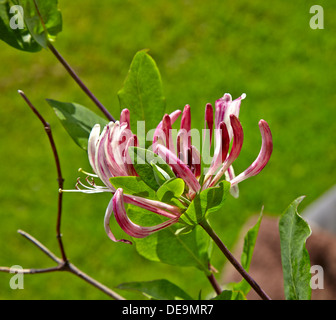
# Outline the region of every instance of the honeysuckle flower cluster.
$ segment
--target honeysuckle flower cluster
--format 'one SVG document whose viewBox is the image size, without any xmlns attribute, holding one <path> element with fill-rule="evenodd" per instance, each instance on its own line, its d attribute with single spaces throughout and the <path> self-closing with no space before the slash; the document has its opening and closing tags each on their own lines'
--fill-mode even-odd
<svg viewBox="0 0 336 320">
<path fill-rule="evenodd" d="M 165 160 L 177 177 L 184 180 L 186 187 L 182 198 L 192 201 L 196 194 L 207 188 L 214 187 L 224 178 L 231 183 L 231 192 L 236 198 L 238 194 L 238 184 L 247 178 L 257 175 L 269 161 L 273 148 L 271 131 L 266 121 L 260 119 L 259 124 L 262 140 L 260 152 L 254 162 L 244 171 L 236 176 L 232 165 L 239 155 L 243 144 L 243 129 L 238 117 L 240 109 L 241 101 L 245 98 L 245 94 L 232 101 L 231 95 L 227 93 L 215 102 L 215 109 L 210 103 L 205 106 L 205 120 L 203 140 L 203 145 L 209 153 L 213 143 L 214 149 L 212 160 L 207 172 L 202 172 L 201 160 L 201 153 L 192 143 L 192 139 L 190 135 L 191 127 L 191 110 L 189 105 L 185 106 L 183 111 L 179 110 L 164 115 L 154 132 L 152 148 L 153 152 Z M 87 177 L 85 184 L 78 180 L 77 188 L 79 192 L 93 193 L 100 192 L 111 192 L 113 196 L 106 210 L 104 224 L 106 232 L 110 239 L 114 241 L 131 242 L 125 239 L 117 240 L 113 234 L 109 225 L 112 214 L 123 231 L 131 237 L 142 238 L 178 222 L 184 211 L 181 207 L 160 201 L 124 193 L 122 188 L 115 189 L 109 178 L 121 176 L 138 176 L 129 154 L 130 147 L 138 147 L 138 138 L 130 131 L 130 114 L 128 109 L 124 109 L 121 113 L 119 121 L 108 123 L 102 130 L 98 124 L 93 127 L 88 142 L 88 158 L 94 173 L 88 176 L 96 176 L 103 182 L 104 186 L 97 186 L 92 177 Z M 130 220 L 125 209 L 125 203 L 137 206 L 167 218 L 164 222 L 155 226 L 147 227 L 137 225 Z M 181 124 L 175 139 L 172 133 L 172 126 L 182 114 Z"/>
</svg>

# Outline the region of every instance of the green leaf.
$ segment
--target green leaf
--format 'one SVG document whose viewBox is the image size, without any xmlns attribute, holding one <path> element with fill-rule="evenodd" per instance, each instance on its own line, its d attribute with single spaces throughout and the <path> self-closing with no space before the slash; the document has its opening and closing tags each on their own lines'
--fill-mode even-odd
<svg viewBox="0 0 336 320">
<path fill-rule="evenodd" d="M 248 272 L 250 267 L 251 262 L 256 241 L 260 226 L 262 218 L 262 211 L 256 223 L 253 227 L 249 229 L 244 239 L 243 251 L 241 257 L 241 264 L 244 269 Z M 246 295 L 250 291 L 251 287 L 245 279 L 242 280 L 242 281 L 233 285 L 233 289 L 236 291 L 240 291 Z"/>
<path fill-rule="evenodd" d="M 133 165 L 137 173 L 145 183 L 155 191 L 159 189 L 160 185 L 156 178 L 154 171 L 158 169 L 153 166 L 154 164 L 161 169 L 171 178 L 176 178 L 175 174 L 167 163 L 160 157 L 153 152 L 149 150 L 138 147 L 130 147 L 129 152 Z"/>
<path fill-rule="evenodd" d="M 306 249 L 305 244 L 307 239 L 311 234 L 311 229 L 305 220 L 298 214 L 297 209 L 298 206 L 304 197 L 299 197 L 287 208 L 281 216 L 279 222 L 279 226 L 281 250 L 281 257 L 284 279 L 285 296 L 287 300 L 311 300 L 311 292 L 310 281 L 311 277 L 310 270 L 310 260 L 308 251 Z"/>
<path fill-rule="evenodd" d="M 18 49 L 25 51 L 34 52 L 39 51 L 42 47 L 47 48 L 48 41 L 53 41 L 62 29 L 62 17 L 61 13 L 58 9 L 58 0 L 3 0 L 0 4 L 0 38 L 8 44 Z M 13 8 L 11 14 L 9 8 Z"/>
<path fill-rule="evenodd" d="M 95 124 L 100 124 L 103 128 L 108 122 L 87 108 L 75 103 L 71 103 L 61 102 L 55 100 L 47 99 L 47 101 L 53 108 L 57 116 L 68 133 L 72 138 L 78 146 L 85 150 L 87 150 L 88 139 L 92 128 Z"/>
<path fill-rule="evenodd" d="M 175 231 L 182 229 L 183 225 L 179 223 L 177 223 L 171 226 L 142 239 L 133 238 L 138 253 L 149 260 L 165 263 L 170 265 L 185 266 L 193 266 L 209 274 L 208 268 L 209 258 L 211 247 L 210 237 L 208 235 L 200 226 L 196 226 L 190 233 L 179 233 Z M 147 226 L 156 225 L 163 222 L 162 217 L 135 206 L 129 204 L 127 212 L 131 220 L 140 225 Z"/>
<path fill-rule="evenodd" d="M 164 202 L 168 202 L 173 198 L 179 198 L 183 193 L 185 188 L 185 184 L 183 180 L 180 178 L 172 178 L 172 179 L 165 182 L 157 191 L 157 196 L 159 200 Z"/>
<path fill-rule="evenodd" d="M 149 187 L 148 186 L 148 185 L 144 183 L 140 177 L 134 176 L 121 176 L 117 177 L 113 177 L 109 179 L 111 183 L 116 189 L 121 188 L 122 188 L 124 193 L 127 194 L 139 196 L 147 198 L 155 199 L 156 197 L 155 191 Z"/>
<path fill-rule="evenodd" d="M 23 29 L 19 28 L 11 29 L 10 22 L 18 24 L 18 19 L 22 18 L 21 11 L 17 10 L 14 10 L 14 3 L 11 1 L 6 1 L 0 4 L 0 39 L 8 44 L 13 47 L 20 50 L 30 52 L 36 52 L 41 50 L 42 48 L 34 39 L 30 34 L 29 30 L 25 26 Z M 13 7 L 13 13 L 10 13 L 10 8 Z"/>
<path fill-rule="evenodd" d="M 243 292 L 239 291 L 232 290 L 225 290 L 220 294 L 211 300 L 246 300 L 246 298 Z"/>
<path fill-rule="evenodd" d="M 183 193 L 185 188 L 185 184 L 184 181 L 180 178 L 171 178 L 171 179 L 165 182 L 157 191 L 157 196 L 159 200 L 176 206 L 184 210 L 185 210 L 185 206 L 183 205 L 179 199 Z"/>
<path fill-rule="evenodd" d="M 133 290 L 137 290 L 153 299 L 162 300 L 193 300 L 188 294 L 176 285 L 165 279 L 158 280 L 138 282 L 134 282 L 122 283 L 116 287 L 120 289 Z"/>
<path fill-rule="evenodd" d="M 189 206 L 185 213 L 181 216 L 180 220 L 181 220 L 188 224 L 192 225 L 196 225 L 200 223 L 210 213 L 217 211 L 223 205 L 227 195 L 230 189 L 230 183 L 227 181 L 221 181 L 218 186 L 206 189 L 197 194 Z"/>
<path fill-rule="evenodd" d="M 118 93 L 119 100 L 121 109 L 128 108 L 131 113 L 131 128 L 137 128 L 137 121 L 145 121 L 145 123 L 147 130 L 155 128 L 162 119 L 165 109 L 165 99 L 163 95 L 161 77 L 155 62 L 145 49 L 136 53 L 131 64 L 128 74 L 123 87 Z"/>
</svg>

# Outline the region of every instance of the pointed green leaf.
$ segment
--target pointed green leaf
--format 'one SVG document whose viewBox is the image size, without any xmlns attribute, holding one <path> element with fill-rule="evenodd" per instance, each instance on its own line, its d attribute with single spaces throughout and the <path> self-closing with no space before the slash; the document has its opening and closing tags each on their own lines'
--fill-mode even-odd
<svg viewBox="0 0 336 320">
<path fill-rule="evenodd" d="M 121 109 L 128 108 L 132 114 L 131 121 L 131 128 L 137 128 L 137 121 L 145 121 L 147 131 L 155 128 L 162 119 L 165 109 L 165 99 L 163 95 L 161 77 L 155 62 L 145 49 L 136 53 L 131 64 L 128 74 L 123 87 L 118 93 L 119 100 Z"/>
<path fill-rule="evenodd" d="M 185 184 L 183 180 L 180 178 L 173 178 L 170 180 L 165 182 L 157 191 L 157 197 L 158 197 L 160 201 L 164 201 L 165 202 L 169 201 L 173 198 L 179 198 L 183 193 L 185 188 Z"/>
<path fill-rule="evenodd" d="M 300 197 L 294 201 L 285 211 L 280 218 L 279 222 L 279 226 L 281 250 L 281 257 L 284 279 L 285 296 L 287 300 L 311 300 L 311 292 L 310 281 L 311 277 L 310 270 L 310 261 L 309 254 L 305 246 L 306 240 L 311 234 L 311 229 L 305 220 L 298 214 L 297 209 L 298 206 L 304 197 Z"/>
<path fill-rule="evenodd" d="M 118 289 L 134 290 L 138 291 L 149 297 L 153 299 L 160 300 L 193 300 L 188 294 L 176 285 L 165 279 L 158 280 L 138 282 L 133 282 L 123 283 L 117 286 Z"/>
<path fill-rule="evenodd" d="M 100 124 L 102 128 L 108 122 L 90 110 L 80 105 L 75 103 L 71 103 L 61 102 L 55 100 L 47 99 L 47 101 L 53 108 L 57 116 L 68 133 L 72 138 L 78 146 L 87 151 L 87 145 L 89 136 L 92 128 L 95 124 Z"/>
<path fill-rule="evenodd" d="M 230 189 L 230 183 L 226 181 L 221 181 L 218 186 L 206 189 L 197 194 L 189 206 L 185 213 L 181 216 L 180 220 L 186 223 L 191 225 L 195 225 L 201 222 L 208 214 L 216 211 L 223 205 L 227 195 Z"/>
</svg>

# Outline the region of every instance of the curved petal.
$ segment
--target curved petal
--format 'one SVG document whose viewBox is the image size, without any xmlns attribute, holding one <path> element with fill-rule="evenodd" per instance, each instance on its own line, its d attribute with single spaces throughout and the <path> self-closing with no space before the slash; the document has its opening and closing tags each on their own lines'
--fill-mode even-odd
<svg viewBox="0 0 336 320">
<path fill-rule="evenodd" d="M 95 156 L 98 142 L 100 134 L 100 126 L 101 125 L 97 124 L 92 128 L 88 141 L 88 154 L 89 162 L 92 168 L 97 175 L 97 172 L 95 164 Z"/>
<path fill-rule="evenodd" d="M 127 129 L 130 129 L 130 111 L 126 108 L 121 111 L 120 120 L 120 124 L 126 123 L 127 125 Z"/>
<path fill-rule="evenodd" d="M 181 212 L 179 208 L 175 206 L 166 203 L 137 196 L 132 195 L 124 194 L 123 198 L 125 203 L 127 203 L 132 204 L 147 210 L 166 217 L 171 218 L 175 218 L 180 216 Z"/>
<path fill-rule="evenodd" d="M 206 130 L 209 130 L 209 145 L 211 148 L 213 129 L 213 108 L 211 104 L 209 102 L 206 106 L 205 111 L 205 124 L 204 129 L 205 129 L 203 137 L 203 140 L 207 139 L 206 138 Z"/>
<path fill-rule="evenodd" d="M 112 175 L 113 176 L 124 176 L 128 174 L 123 170 L 122 169 L 117 162 L 116 157 L 115 151 L 113 147 L 113 142 L 115 138 L 116 133 L 119 129 L 119 122 L 117 121 L 114 123 L 110 123 L 108 127 L 107 136 L 106 140 L 105 141 L 104 150 L 108 168 Z"/>
<path fill-rule="evenodd" d="M 147 227 L 141 226 L 134 223 L 128 218 L 124 205 L 123 190 L 120 188 L 116 190 L 116 191 L 114 196 L 112 200 L 114 214 L 117 221 L 119 225 L 123 230 L 126 233 L 132 237 L 139 238 L 143 238 L 153 233 L 163 229 L 177 222 L 179 217 L 173 218 L 175 219 L 170 219 L 162 223 L 155 226 Z"/>
<path fill-rule="evenodd" d="M 153 139 L 153 145 L 155 144 L 160 136 L 160 132 L 162 132 L 162 124 L 163 122 L 161 121 L 156 128 L 154 132 Z M 181 113 L 181 110 L 177 110 L 173 112 L 169 115 L 169 116 L 171 120 L 171 124 L 173 124 L 177 119 Z"/>
<path fill-rule="evenodd" d="M 269 160 L 273 150 L 273 146 L 272 135 L 269 127 L 267 122 L 263 120 L 260 120 L 259 125 L 260 130 L 262 138 L 262 142 L 261 149 L 256 159 L 246 170 L 230 181 L 232 186 L 233 186 L 246 179 L 252 176 L 256 175 L 265 167 Z"/>
<path fill-rule="evenodd" d="M 114 188 L 109 181 L 109 179 L 114 175 L 112 175 L 110 170 L 109 169 L 108 162 L 106 158 L 105 149 L 105 142 L 107 138 L 107 133 L 109 129 L 108 125 L 104 127 L 103 131 L 100 136 L 100 138 L 97 144 L 97 147 L 95 155 L 95 167 L 97 171 L 97 174 L 104 184 L 112 190 L 116 190 Z"/>
<path fill-rule="evenodd" d="M 215 176 L 211 182 L 209 186 L 211 187 L 217 184 L 217 183 L 225 172 L 226 172 L 233 162 L 236 160 L 240 153 L 243 143 L 243 138 L 244 136 L 242 127 L 239 120 L 235 115 L 231 114 L 230 117 L 231 126 L 233 131 L 233 144 L 229 155 L 226 159 L 222 165 L 222 166 Z"/>
<path fill-rule="evenodd" d="M 164 135 L 164 139 L 166 147 L 170 150 L 175 153 L 175 150 L 172 135 L 172 122 L 170 117 L 167 113 L 163 118 L 162 123 L 162 128 Z"/>
<path fill-rule="evenodd" d="M 133 243 L 128 240 L 124 239 L 117 240 L 113 234 L 110 227 L 110 219 L 113 212 L 113 197 L 110 201 L 106 210 L 104 220 L 104 227 L 107 234 L 110 239 L 115 242 L 122 242 L 130 244 L 132 244 Z"/>
<path fill-rule="evenodd" d="M 181 119 L 181 122 L 180 129 L 184 130 L 188 133 L 190 132 L 191 128 L 191 119 L 190 106 L 188 105 L 187 104 L 184 108 Z M 191 137 L 192 136 L 188 135 L 188 148 L 190 147 L 191 143 Z"/>
<path fill-rule="evenodd" d="M 177 138 L 177 152 L 179 159 L 185 163 L 186 165 L 188 162 L 188 133 L 185 129 L 181 129 L 178 131 Z"/>
<path fill-rule="evenodd" d="M 223 121 L 226 123 L 228 130 L 231 142 L 233 135 L 232 129 L 230 125 L 230 115 L 235 115 L 238 119 L 240 110 L 241 100 L 245 99 L 246 95 L 245 93 L 233 101 L 232 102 L 232 98 L 230 94 L 226 93 L 223 97 L 217 100 L 216 103 L 215 127 L 218 128 L 220 123 Z"/>
<path fill-rule="evenodd" d="M 210 167 L 204 179 L 204 182 L 208 181 L 208 180 L 216 171 L 225 160 L 227 157 L 228 152 L 230 144 L 229 134 L 225 123 L 224 121 L 219 124 L 219 129 L 215 129 L 215 137 L 216 135 L 215 143 L 216 141 L 215 147 L 214 156 Z"/>
</svg>

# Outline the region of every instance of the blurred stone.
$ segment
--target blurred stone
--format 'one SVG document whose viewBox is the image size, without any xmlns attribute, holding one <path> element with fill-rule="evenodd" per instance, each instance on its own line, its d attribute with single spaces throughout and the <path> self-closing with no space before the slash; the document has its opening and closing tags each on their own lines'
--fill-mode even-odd
<svg viewBox="0 0 336 320">
<path fill-rule="evenodd" d="M 336 186 L 334 186 L 324 194 L 317 200 L 307 207 L 302 213 L 302 215 L 307 221 L 311 225 L 316 224 L 318 226 L 336 234 Z"/>
</svg>

